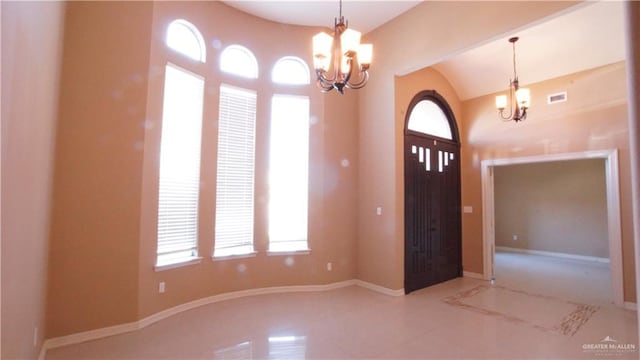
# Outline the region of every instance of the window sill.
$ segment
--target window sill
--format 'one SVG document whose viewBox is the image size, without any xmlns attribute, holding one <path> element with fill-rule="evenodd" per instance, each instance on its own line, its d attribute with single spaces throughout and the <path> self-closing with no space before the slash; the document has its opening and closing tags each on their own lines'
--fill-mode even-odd
<svg viewBox="0 0 640 360">
<path fill-rule="evenodd" d="M 300 250 L 280 251 L 267 251 L 267 255 L 270 256 L 278 256 L 299 255 L 308 255 L 311 253 L 311 249 L 302 249 L 304 250 Z"/>
<path fill-rule="evenodd" d="M 250 253 L 244 254 L 233 255 L 217 256 L 212 256 L 212 261 L 221 261 L 237 259 L 251 258 L 256 257 L 257 253 L 255 251 Z"/>
<path fill-rule="evenodd" d="M 174 262 L 159 265 L 155 265 L 154 269 L 156 273 L 157 272 L 163 271 L 167 270 L 186 266 L 193 265 L 201 263 L 201 262 L 203 258 L 201 257 L 191 257 L 193 258 L 188 258 L 179 260 Z"/>
</svg>

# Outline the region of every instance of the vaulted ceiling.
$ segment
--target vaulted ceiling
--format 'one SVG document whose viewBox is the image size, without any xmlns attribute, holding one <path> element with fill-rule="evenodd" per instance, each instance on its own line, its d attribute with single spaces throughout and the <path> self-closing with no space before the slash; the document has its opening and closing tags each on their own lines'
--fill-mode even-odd
<svg viewBox="0 0 640 360">
<path fill-rule="evenodd" d="M 516 43 L 517 70 L 521 86 L 624 60 L 624 5 L 622 1 L 605 2 L 586 2 L 554 17 L 488 41 L 456 54 L 433 66 L 449 80 L 462 100 L 507 89 L 513 69 L 512 48 L 507 38 L 518 35 L 521 39 Z M 332 26 L 334 17 L 338 16 L 338 1 L 259 1 L 227 0 L 227 4 L 253 15 L 283 23 L 314 26 Z M 372 30 L 417 5 L 423 1 L 364 1 L 344 0 L 343 5 L 343 14 L 352 27 L 365 33 Z"/>
</svg>

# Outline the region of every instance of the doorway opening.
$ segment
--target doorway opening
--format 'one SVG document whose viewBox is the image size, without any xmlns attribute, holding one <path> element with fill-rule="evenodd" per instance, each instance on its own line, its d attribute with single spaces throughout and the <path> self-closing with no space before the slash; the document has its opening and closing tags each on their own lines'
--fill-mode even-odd
<svg viewBox="0 0 640 360">
<path fill-rule="evenodd" d="M 606 243 L 609 261 L 609 279 L 611 286 L 609 299 L 619 306 L 624 306 L 623 295 L 620 208 L 617 150 L 604 150 L 600 151 L 590 151 L 579 153 L 573 153 L 537 156 L 518 158 L 486 160 L 482 161 L 483 231 L 484 244 L 483 248 L 484 262 L 483 277 L 487 280 L 495 280 L 496 272 L 496 250 L 502 250 L 496 247 L 496 204 L 495 173 L 496 167 L 575 160 L 598 159 L 604 160 L 604 169 L 606 201 L 606 228 L 604 232 L 607 239 Z M 597 284 L 602 290 L 602 283 L 597 281 L 602 274 L 598 275 L 598 265 L 594 263 L 592 287 Z M 508 268 L 508 261 L 514 261 L 515 257 L 523 255 L 499 253 Z M 544 267 L 552 265 L 545 265 L 544 261 L 536 265 Z M 597 263 L 600 257 L 594 255 L 593 260 Z M 527 260 L 536 260 L 534 256 Z M 549 255 L 541 251 L 541 255 Z M 517 233 L 512 235 L 517 239 Z M 570 267 L 565 269 L 570 272 Z M 586 256 L 580 260 L 586 260 Z"/>
<path fill-rule="evenodd" d="M 461 245 L 460 148 L 458 130 L 453 113 L 444 98 L 432 90 L 419 92 L 412 100 L 409 106 L 405 123 L 404 149 L 405 225 L 405 265 L 404 288 L 407 293 L 461 276 L 462 272 Z"/>
</svg>

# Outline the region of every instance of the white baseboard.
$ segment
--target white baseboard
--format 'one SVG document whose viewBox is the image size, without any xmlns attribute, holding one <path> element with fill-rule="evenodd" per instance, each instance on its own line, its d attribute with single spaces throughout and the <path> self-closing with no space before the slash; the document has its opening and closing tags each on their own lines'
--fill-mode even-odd
<svg viewBox="0 0 640 360">
<path fill-rule="evenodd" d="M 46 356 L 46 354 L 47 348 L 46 348 L 44 343 L 43 343 L 40 348 L 40 351 L 38 356 L 38 360 L 45 360 Z"/>
<path fill-rule="evenodd" d="M 630 310 L 637 311 L 637 303 L 629 302 L 624 302 L 624 308 Z"/>
<path fill-rule="evenodd" d="M 475 279 L 484 280 L 484 278 L 483 274 L 472 272 L 467 271 L 463 271 L 463 277 L 466 277 Z"/>
<path fill-rule="evenodd" d="M 523 253 L 546 256 L 578 260 L 594 262 L 601 263 L 610 263 L 610 259 L 608 258 L 579 255 L 564 253 L 544 251 L 527 249 L 515 248 L 510 247 L 496 246 L 496 251 L 510 252 Z"/>
<path fill-rule="evenodd" d="M 301 292 L 311 292 L 326 291 L 340 288 L 355 285 L 355 280 L 348 280 L 340 282 L 323 285 L 310 285 L 292 286 L 270 287 L 244 290 L 216 295 L 196 300 L 167 309 L 149 316 L 138 321 L 140 329 L 169 317 L 182 312 L 213 303 L 245 297 L 251 296 L 282 293 Z"/>
<path fill-rule="evenodd" d="M 322 285 L 285 286 L 251 289 L 221 294 L 208 297 L 181 304 L 159 312 L 137 321 L 58 337 L 47 339 L 42 346 L 39 358 L 43 360 L 46 356 L 46 350 L 63 346 L 80 343 L 88 341 L 138 330 L 164 319 L 182 312 L 196 308 L 205 305 L 228 300 L 251 296 L 270 294 L 298 292 L 313 292 L 326 291 L 356 285 L 390 296 L 400 296 L 404 295 L 404 289 L 394 290 L 360 280 L 353 279 L 340 282 Z"/>
<path fill-rule="evenodd" d="M 402 296 L 406 295 L 404 289 L 399 289 L 395 290 L 384 287 L 371 283 L 360 280 L 355 280 L 355 284 L 361 287 L 387 295 L 392 296 Z"/>
<path fill-rule="evenodd" d="M 144 326 L 140 326 L 140 322 L 136 321 L 137 322 L 132 322 L 83 332 L 49 339 L 45 341 L 43 346 L 46 350 L 59 347 L 88 341 L 138 330 Z"/>
</svg>

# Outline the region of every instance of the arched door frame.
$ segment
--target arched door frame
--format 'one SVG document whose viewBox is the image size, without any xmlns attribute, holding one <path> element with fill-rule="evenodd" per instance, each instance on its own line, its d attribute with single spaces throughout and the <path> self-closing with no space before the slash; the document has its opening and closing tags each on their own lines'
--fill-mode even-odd
<svg viewBox="0 0 640 360">
<path fill-rule="evenodd" d="M 456 144 L 456 145 L 460 146 L 460 139 L 457 125 L 454 114 L 447 101 L 435 90 L 423 90 L 413 97 L 408 107 L 408 111 L 406 112 L 404 124 L 404 135 L 413 135 L 428 138 L 434 138 L 439 141 L 444 141 Z M 410 116 L 412 111 L 417 104 L 424 100 L 431 101 L 439 106 L 446 115 L 452 134 L 452 139 L 448 139 L 426 134 L 421 132 L 410 130 L 408 129 Z"/>
</svg>

